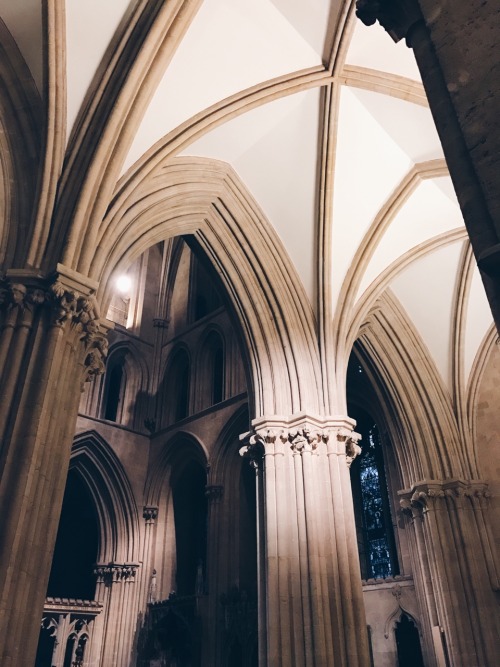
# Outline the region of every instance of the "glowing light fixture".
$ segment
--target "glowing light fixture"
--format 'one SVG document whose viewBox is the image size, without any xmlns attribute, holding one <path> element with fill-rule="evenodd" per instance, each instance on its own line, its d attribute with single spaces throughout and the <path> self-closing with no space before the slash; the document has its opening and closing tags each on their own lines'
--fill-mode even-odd
<svg viewBox="0 0 500 667">
<path fill-rule="evenodd" d="M 130 277 L 126 274 L 121 274 L 116 280 L 116 287 L 119 292 L 124 296 L 129 295 L 132 287 L 132 281 Z"/>
</svg>

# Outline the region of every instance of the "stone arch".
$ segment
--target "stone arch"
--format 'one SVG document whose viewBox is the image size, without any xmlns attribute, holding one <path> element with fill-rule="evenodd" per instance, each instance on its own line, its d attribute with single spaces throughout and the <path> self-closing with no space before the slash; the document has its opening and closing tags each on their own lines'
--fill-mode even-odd
<svg viewBox="0 0 500 667">
<path fill-rule="evenodd" d="M 180 343 L 173 347 L 166 360 L 159 390 L 160 406 L 159 412 L 161 425 L 168 426 L 187 417 L 191 414 L 193 405 L 192 396 L 192 359 L 190 351 L 187 345 Z M 182 386 L 178 385 L 176 389 L 170 391 L 171 386 L 177 383 L 181 382 Z M 171 403 L 170 396 L 174 396 Z"/>
<path fill-rule="evenodd" d="M 210 407 L 220 402 L 226 398 L 225 384 L 226 346 L 225 336 L 219 327 L 211 324 L 204 332 L 199 342 L 196 356 L 194 384 L 196 389 L 195 406 L 199 410 Z"/>
<path fill-rule="evenodd" d="M 146 506 L 157 508 L 157 517 L 155 550 L 153 556 L 153 565 L 157 572 L 157 592 L 159 599 L 165 599 L 175 587 L 177 564 L 177 550 L 175 524 L 174 499 L 173 489 L 186 467 L 191 463 L 196 463 L 201 469 L 206 470 L 208 459 L 207 451 L 200 440 L 188 432 L 181 431 L 176 433 L 164 443 L 158 457 L 150 466 L 150 472 L 146 481 L 145 489 Z"/>
<path fill-rule="evenodd" d="M 114 562 L 125 563 L 138 561 L 139 551 L 139 532 L 138 513 L 131 486 L 120 462 L 106 441 L 96 431 L 88 431 L 75 436 L 69 469 L 77 470 L 88 486 L 96 507 L 100 525 L 101 541 L 99 548 L 99 562 L 106 563 Z"/>
<path fill-rule="evenodd" d="M 143 398 L 147 395 L 149 374 L 146 364 L 139 350 L 129 342 L 120 342 L 111 346 L 106 363 L 106 372 L 103 377 L 102 382 L 99 413 L 101 417 L 107 419 L 106 414 L 110 397 L 110 386 L 111 374 L 116 366 L 121 367 L 123 376 L 120 390 L 121 398 L 114 421 L 139 430 L 143 427 L 143 421 L 145 414 Z"/>
<path fill-rule="evenodd" d="M 303 287 L 276 233 L 236 174 L 229 165 L 214 160 L 197 158 L 176 158 L 133 192 L 133 200 L 115 211 L 112 206 L 98 234 L 84 240 L 77 269 L 100 281 L 99 299 L 106 305 L 110 294 L 110 279 L 114 272 L 129 264 L 147 248 L 157 242 L 178 235 L 189 235 L 209 259 L 220 278 L 239 324 L 251 369 L 252 385 L 252 413 L 256 416 L 271 414 L 293 414 L 303 411 L 324 415 L 324 405 L 318 347 L 314 329 L 314 316 Z M 92 243 L 92 254 L 87 252 Z"/>
<path fill-rule="evenodd" d="M 0 119 L 0 268 L 7 258 L 11 267 L 24 267 L 33 228 L 33 213 L 41 154 L 43 109 L 41 99 L 28 67 L 5 23 L 0 20 Z"/>
<path fill-rule="evenodd" d="M 387 293 L 377 301 L 377 308 L 372 310 L 358 337 L 357 348 L 361 359 L 381 397 L 380 401 L 387 413 L 386 423 L 392 424 L 391 435 L 404 486 L 408 488 L 421 479 L 474 478 L 473 464 L 463 446 L 454 416 L 450 398 L 421 341 L 395 300 Z"/>
</svg>

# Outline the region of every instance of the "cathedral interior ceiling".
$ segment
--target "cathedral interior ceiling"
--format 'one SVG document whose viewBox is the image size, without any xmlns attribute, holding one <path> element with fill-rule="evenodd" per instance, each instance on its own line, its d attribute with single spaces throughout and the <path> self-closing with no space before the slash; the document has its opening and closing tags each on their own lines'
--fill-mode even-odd
<svg viewBox="0 0 500 667">
<path fill-rule="evenodd" d="M 462 219 L 412 53 L 402 42 L 394 46 L 379 26 L 367 28 L 355 20 L 352 2 L 317 0 L 306 7 L 300 0 L 257 0 L 250 9 L 246 0 L 186 0 L 168 4 L 124 0 L 55 2 L 47 21 L 43 21 L 39 2 L 0 0 L 0 13 L 18 48 L 43 99 L 55 70 L 62 75 L 60 98 L 49 106 L 49 125 L 59 128 L 52 143 L 51 172 L 63 172 L 57 200 L 54 183 L 45 185 L 53 193 L 54 217 L 38 212 L 39 248 L 32 247 L 29 255 L 35 266 L 59 231 L 48 226 L 61 219 L 61 235 L 69 234 L 64 263 L 85 274 L 91 263 L 85 258 L 97 238 L 105 239 L 104 253 L 115 243 L 112 225 L 163 172 L 181 159 L 206 159 L 228 164 L 254 202 L 261 222 L 272 227 L 282 247 L 281 252 L 300 287 L 327 350 L 341 365 L 370 313 L 385 293 L 398 302 L 407 322 L 419 338 L 445 391 L 465 403 L 491 334 L 491 316 L 478 273 L 472 261 Z M 143 48 L 134 52 L 127 50 L 132 33 L 141 36 Z M 85 167 L 88 178 L 80 185 L 74 171 Z M 91 150 L 82 158 L 88 144 L 88 132 L 93 133 Z M 119 74 L 124 86 L 112 88 Z M 116 264 L 128 255 L 125 246 Z M 52 28 L 47 41 L 44 34 L 47 25 Z M 48 64 L 48 79 L 44 74 L 44 57 Z M 151 12 L 146 26 L 144 12 Z"/>
</svg>

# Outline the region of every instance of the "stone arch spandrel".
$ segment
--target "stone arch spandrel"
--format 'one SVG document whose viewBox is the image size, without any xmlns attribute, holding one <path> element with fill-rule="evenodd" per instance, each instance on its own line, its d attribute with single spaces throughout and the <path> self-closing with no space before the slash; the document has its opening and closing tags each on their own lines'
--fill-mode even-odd
<svg viewBox="0 0 500 667">
<path fill-rule="evenodd" d="M 132 489 L 120 462 L 106 441 L 96 431 L 88 431 L 75 436 L 69 469 L 77 470 L 87 484 L 96 507 L 100 526 L 100 538 L 99 561 L 105 563 L 131 563 L 139 561 L 139 516 Z"/>
<path fill-rule="evenodd" d="M 318 415 L 324 413 L 319 356 L 313 311 L 297 273 L 278 236 L 236 174 L 227 164 L 213 160 L 197 158 L 176 158 L 158 172 L 134 194 L 127 209 L 107 220 L 98 239 L 98 249 L 90 265 L 84 268 L 101 283 L 100 298 L 106 305 L 111 276 L 116 269 L 131 262 L 152 244 L 173 236 L 191 234 L 213 265 L 230 300 L 241 329 L 252 374 L 254 399 L 251 409 L 255 417 L 270 414 L 294 414 L 305 410 Z"/>
</svg>

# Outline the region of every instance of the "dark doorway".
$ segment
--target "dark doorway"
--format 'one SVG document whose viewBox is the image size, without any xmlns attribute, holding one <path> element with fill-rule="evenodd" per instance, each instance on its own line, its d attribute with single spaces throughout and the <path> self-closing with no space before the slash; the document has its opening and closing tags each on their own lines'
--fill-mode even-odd
<svg viewBox="0 0 500 667">
<path fill-rule="evenodd" d="M 413 621 L 408 615 L 403 613 L 400 619 L 396 624 L 395 632 L 398 660 L 398 667 L 424 667 L 419 635 L 418 629 Z"/>
</svg>

